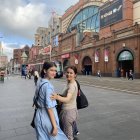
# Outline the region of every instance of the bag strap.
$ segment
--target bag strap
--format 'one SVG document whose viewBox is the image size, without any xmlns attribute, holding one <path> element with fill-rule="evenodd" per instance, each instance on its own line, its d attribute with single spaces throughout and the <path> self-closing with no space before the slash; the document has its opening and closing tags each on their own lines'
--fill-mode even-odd
<svg viewBox="0 0 140 140">
<path fill-rule="evenodd" d="M 77 84 L 78 90 L 77 96 L 80 96 L 80 85 L 78 81 L 76 80 L 75 80 Z"/>
<path fill-rule="evenodd" d="M 46 83 L 47 83 L 49 82 L 44 82 L 39 88 L 38 93 L 33 103 L 32 107 L 34 107 L 34 106 L 37 101 L 39 97 L 39 93 L 42 86 Z"/>
<path fill-rule="evenodd" d="M 80 85 L 78 81 L 76 80 L 75 80 L 77 84 L 78 90 L 79 92 L 80 88 Z"/>
</svg>

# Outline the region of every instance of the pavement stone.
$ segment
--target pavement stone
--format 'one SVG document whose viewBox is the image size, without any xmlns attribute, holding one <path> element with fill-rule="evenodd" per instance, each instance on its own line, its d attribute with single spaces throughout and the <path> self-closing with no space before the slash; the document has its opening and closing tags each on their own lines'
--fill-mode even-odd
<svg viewBox="0 0 140 140">
<path fill-rule="evenodd" d="M 121 91 L 110 90 L 102 88 L 97 88 L 93 86 L 84 84 L 84 81 L 91 83 L 94 78 L 94 83 L 98 82 L 99 80 L 93 77 L 86 78 L 83 76 L 80 77 L 82 82 L 81 87 L 83 91 L 87 97 L 89 101 L 89 107 L 78 111 L 79 112 L 78 121 L 78 126 L 80 133 L 75 139 L 80 140 L 140 140 L 140 136 L 139 132 L 140 128 L 140 95 L 132 94 L 128 94 L 127 92 Z M 31 120 L 33 115 L 32 100 L 34 94 L 35 88 L 33 80 L 25 79 L 18 76 L 9 77 L 9 79 L 5 79 L 5 83 L 0 83 L 0 140 L 35 140 L 35 132 L 30 125 Z M 61 93 L 63 88 L 66 83 L 64 79 L 56 79 L 52 81 L 56 88 L 56 92 Z M 126 87 L 129 87 L 130 82 L 134 82 L 134 86 L 138 84 L 139 80 L 133 81 L 126 81 Z M 107 81 L 114 81 L 115 84 L 121 81 L 121 79 L 114 79 L 108 78 Z M 103 81 L 106 82 L 106 80 Z"/>
</svg>

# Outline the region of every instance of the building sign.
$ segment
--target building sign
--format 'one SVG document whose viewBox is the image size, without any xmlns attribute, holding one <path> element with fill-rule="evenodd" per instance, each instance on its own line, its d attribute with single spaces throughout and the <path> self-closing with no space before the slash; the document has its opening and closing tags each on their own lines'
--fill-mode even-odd
<svg viewBox="0 0 140 140">
<path fill-rule="evenodd" d="M 78 59 L 75 59 L 75 64 L 78 64 Z"/>
<path fill-rule="evenodd" d="M 99 62 L 99 50 L 96 50 L 95 53 L 95 62 Z"/>
<path fill-rule="evenodd" d="M 48 46 L 44 48 L 44 52 L 45 54 L 49 54 L 50 56 L 52 48 L 52 47 L 53 46 L 49 45 Z"/>
<path fill-rule="evenodd" d="M 100 28 L 101 28 L 114 23 L 119 21 L 122 20 L 123 16 L 123 0 L 115 0 L 111 2 L 106 3 L 108 4 L 106 5 L 102 7 L 101 6 L 100 13 Z"/>
<path fill-rule="evenodd" d="M 65 54 L 61 56 L 62 59 L 67 58 L 71 57 L 70 56 L 70 54 Z"/>
<path fill-rule="evenodd" d="M 53 38 L 53 47 L 58 47 L 59 43 L 58 39 L 58 35 L 54 37 Z"/>
<path fill-rule="evenodd" d="M 109 52 L 108 49 L 105 49 L 104 52 L 104 61 L 107 62 L 108 62 L 108 56 Z"/>
<path fill-rule="evenodd" d="M 51 53 L 51 49 L 52 49 L 51 45 L 47 45 L 49 46 L 43 48 L 39 50 L 39 54 L 46 55 L 46 54 L 50 55 Z"/>
</svg>

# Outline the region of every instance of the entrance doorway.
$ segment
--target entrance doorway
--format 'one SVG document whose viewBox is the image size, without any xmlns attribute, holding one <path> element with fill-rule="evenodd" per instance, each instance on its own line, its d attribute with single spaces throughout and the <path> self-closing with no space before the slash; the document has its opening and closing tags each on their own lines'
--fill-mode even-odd
<svg viewBox="0 0 140 140">
<path fill-rule="evenodd" d="M 131 70 L 134 72 L 134 59 L 132 53 L 129 51 L 125 51 L 127 50 L 123 51 L 118 55 L 118 61 L 117 76 L 120 77 L 127 77 L 130 69 Z"/>
<path fill-rule="evenodd" d="M 87 56 L 83 59 L 82 68 L 81 72 L 85 75 L 91 75 L 92 73 L 92 62 L 90 58 L 90 57 Z"/>
<path fill-rule="evenodd" d="M 69 67 L 69 60 L 67 59 L 65 59 L 63 63 L 63 69 L 65 72 L 65 69 L 68 65 Z"/>
</svg>

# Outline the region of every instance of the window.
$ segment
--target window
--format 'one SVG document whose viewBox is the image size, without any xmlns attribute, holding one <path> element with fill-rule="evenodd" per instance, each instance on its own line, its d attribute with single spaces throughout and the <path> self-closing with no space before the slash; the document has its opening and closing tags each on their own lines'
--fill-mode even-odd
<svg viewBox="0 0 140 140">
<path fill-rule="evenodd" d="M 99 32 L 99 13 L 98 6 L 90 6 L 88 7 L 87 7 L 81 10 L 73 19 L 68 27 L 67 32 L 69 32 L 74 29 L 76 28 L 80 31 L 78 32 L 82 32 L 86 29 L 93 31 Z"/>
</svg>

